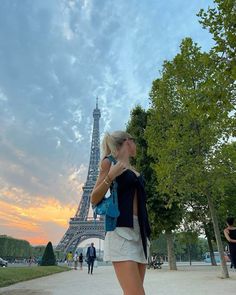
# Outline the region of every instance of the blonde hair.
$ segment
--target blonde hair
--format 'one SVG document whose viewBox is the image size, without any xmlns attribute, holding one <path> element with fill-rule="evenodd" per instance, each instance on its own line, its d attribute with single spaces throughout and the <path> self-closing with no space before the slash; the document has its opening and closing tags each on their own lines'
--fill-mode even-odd
<svg viewBox="0 0 236 295">
<path fill-rule="evenodd" d="M 106 132 L 102 141 L 102 159 L 106 156 L 110 155 L 110 154 L 116 157 L 118 148 L 123 144 L 124 140 L 128 138 L 132 138 L 132 136 L 128 133 L 124 131 L 115 131 L 110 134 L 111 133 Z"/>
</svg>

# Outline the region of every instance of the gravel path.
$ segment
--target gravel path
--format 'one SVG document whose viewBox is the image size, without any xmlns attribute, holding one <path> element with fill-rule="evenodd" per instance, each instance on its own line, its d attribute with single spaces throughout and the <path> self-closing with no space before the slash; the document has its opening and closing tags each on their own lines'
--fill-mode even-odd
<svg viewBox="0 0 236 295">
<path fill-rule="evenodd" d="M 0 288 L 1 295 L 57 295 L 120 295 L 122 294 L 114 272 L 112 266 L 96 267 L 93 275 L 88 275 L 86 267 L 83 271 L 77 270 L 56 274 L 46 277 L 40 278 L 25 282 L 15 284 L 8 287 Z M 169 271 L 165 268 L 160 270 L 148 270 L 145 279 L 145 285 L 146 295 L 223 295 L 231 295 L 236 293 L 236 272 L 230 272 L 231 279 L 220 279 L 220 267 L 200 266 L 194 266 L 192 267 L 180 267 L 178 271 Z"/>
</svg>

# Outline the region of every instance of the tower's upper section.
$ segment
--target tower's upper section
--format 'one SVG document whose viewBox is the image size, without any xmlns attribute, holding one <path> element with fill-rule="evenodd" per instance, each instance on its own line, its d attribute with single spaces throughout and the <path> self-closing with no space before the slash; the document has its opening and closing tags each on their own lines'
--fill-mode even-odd
<svg viewBox="0 0 236 295">
<path fill-rule="evenodd" d="M 98 107 L 98 96 L 96 99 L 96 107 L 93 112 L 93 115 L 94 119 L 97 118 L 99 119 L 101 117 L 101 113 L 99 108 Z"/>
<path fill-rule="evenodd" d="M 81 220 L 86 220 L 88 216 L 89 212 L 90 204 L 90 194 L 96 182 L 97 177 L 99 172 L 100 152 L 100 141 L 99 124 L 99 120 L 101 116 L 100 109 L 99 111 L 98 104 L 98 99 L 97 97 L 96 103 L 96 107 L 93 112 L 93 117 L 94 119 L 93 124 L 92 139 L 90 153 L 90 158 L 87 178 L 86 182 L 83 188 L 83 194 L 77 211 L 75 217 L 80 219 Z"/>
</svg>

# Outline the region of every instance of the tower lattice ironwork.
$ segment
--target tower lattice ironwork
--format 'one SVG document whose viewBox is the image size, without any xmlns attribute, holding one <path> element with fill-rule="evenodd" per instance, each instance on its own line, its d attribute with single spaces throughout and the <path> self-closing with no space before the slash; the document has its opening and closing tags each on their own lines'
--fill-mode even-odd
<svg viewBox="0 0 236 295">
<path fill-rule="evenodd" d="M 85 184 L 83 187 L 83 192 L 82 197 L 75 215 L 73 218 L 70 218 L 69 227 L 59 243 L 55 249 L 65 252 L 71 251 L 74 252 L 80 243 L 85 240 L 89 238 L 97 238 L 104 239 L 105 235 L 104 218 L 101 218 L 95 222 L 92 218 L 89 217 L 90 199 L 90 195 L 95 184 L 98 174 L 98 169 L 100 158 L 100 143 L 99 122 L 101 115 L 100 109 L 98 107 L 98 98 L 96 102 L 96 107 L 93 111 L 93 116 L 94 120 L 93 125 L 92 140 L 91 144 L 90 159 L 87 177 Z"/>
</svg>

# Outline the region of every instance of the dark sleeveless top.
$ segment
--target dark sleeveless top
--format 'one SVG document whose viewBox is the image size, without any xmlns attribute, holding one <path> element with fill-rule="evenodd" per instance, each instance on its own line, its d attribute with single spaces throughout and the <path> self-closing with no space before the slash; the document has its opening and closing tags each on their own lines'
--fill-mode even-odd
<svg viewBox="0 0 236 295">
<path fill-rule="evenodd" d="M 147 198 L 145 190 L 145 182 L 141 173 L 138 177 L 132 170 L 128 169 L 127 170 L 117 177 L 116 176 L 116 181 L 118 185 L 117 189 L 118 201 L 118 205 L 120 214 L 117 220 L 117 227 L 133 227 L 133 203 L 135 194 L 135 190 L 137 190 L 137 196 L 138 218 L 143 247 L 145 255 L 147 259 L 147 236 L 150 240 L 151 229 L 149 223 L 147 210 L 146 206 L 146 202 Z"/>
<path fill-rule="evenodd" d="M 229 229 L 229 237 L 234 240 L 236 240 L 236 229 Z M 235 244 L 236 246 L 236 243 L 234 243 Z"/>
<path fill-rule="evenodd" d="M 229 243 L 230 258 L 232 266 L 236 269 L 236 243 L 230 242 Z M 229 229 L 229 237 L 234 240 L 236 240 L 236 229 Z"/>
</svg>

